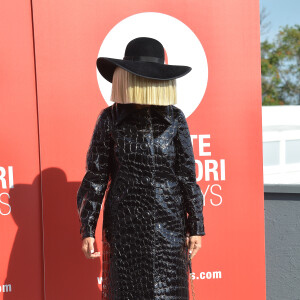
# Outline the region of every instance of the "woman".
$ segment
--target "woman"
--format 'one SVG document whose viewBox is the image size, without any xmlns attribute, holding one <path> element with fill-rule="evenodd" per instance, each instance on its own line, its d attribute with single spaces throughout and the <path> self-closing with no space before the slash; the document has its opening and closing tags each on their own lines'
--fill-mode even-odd
<svg viewBox="0 0 300 300">
<path fill-rule="evenodd" d="M 106 192 L 103 219 L 102 240 L 103 244 L 102 259 L 102 298 L 112 300 L 129 300 L 160 299 L 185 300 L 189 299 L 188 250 L 193 258 L 201 246 L 201 236 L 205 235 L 203 220 L 203 195 L 196 181 L 194 156 L 188 127 L 183 111 L 176 107 L 176 79 L 188 73 L 192 68 L 185 66 L 164 65 L 164 49 L 160 42 L 151 38 L 141 37 L 133 40 L 126 47 L 124 59 L 98 58 L 97 67 L 102 76 L 112 83 L 111 100 L 116 103 L 100 111 L 86 158 L 86 172 L 77 194 L 78 213 L 81 224 L 82 249 L 87 258 L 99 257 L 100 253 L 94 253 L 95 230 L 103 200 Z"/>
</svg>

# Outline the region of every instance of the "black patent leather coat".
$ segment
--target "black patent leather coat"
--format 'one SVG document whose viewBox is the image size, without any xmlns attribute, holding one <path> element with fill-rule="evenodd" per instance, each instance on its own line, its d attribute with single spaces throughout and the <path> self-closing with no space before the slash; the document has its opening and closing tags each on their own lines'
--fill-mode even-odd
<svg viewBox="0 0 300 300">
<path fill-rule="evenodd" d="M 205 235 L 203 213 L 203 195 L 196 181 L 195 163 L 190 134 L 184 113 L 174 105 L 163 106 L 153 105 L 139 109 L 133 104 L 114 104 L 100 111 L 86 157 L 86 172 L 77 193 L 77 204 L 79 216 L 81 238 L 95 237 L 95 231 L 103 199 L 106 194 L 103 216 L 102 289 L 102 299 L 125 300 L 160 299 L 185 300 L 189 299 L 188 276 L 188 251 L 185 238 L 187 231 L 192 235 Z"/>
</svg>

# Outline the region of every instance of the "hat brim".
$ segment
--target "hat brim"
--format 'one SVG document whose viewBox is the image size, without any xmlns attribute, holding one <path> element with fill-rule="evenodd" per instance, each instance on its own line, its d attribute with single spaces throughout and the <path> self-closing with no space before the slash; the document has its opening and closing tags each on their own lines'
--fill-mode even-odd
<svg viewBox="0 0 300 300">
<path fill-rule="evenodd" d="M 152 79 L 163 80 L 169 80 L 178 78 L 183 76 L 190 72 L 192 69 L 191 67 L 182 65 L 171 65 L 152 62 L 140 61 L 132 61 L 112 58 L 106 57 L 99 57 L 96 62 L 97 68 L 101 75 L 108 81 L 112 83 L 113 75 L 116 67 L 120 67 L 138 76 Z"/>
</svg>

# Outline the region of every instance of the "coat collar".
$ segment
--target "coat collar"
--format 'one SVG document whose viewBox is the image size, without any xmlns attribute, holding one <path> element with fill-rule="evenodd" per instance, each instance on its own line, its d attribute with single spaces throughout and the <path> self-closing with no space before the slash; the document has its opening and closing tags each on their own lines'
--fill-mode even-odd
<svg viewBox="0 0 300 300">
<path fill-rule="evenodd" d="M 144 107 L 139 109 L 135 107 L 133 103 L 129 103 L 125 104 L 121 103 L 113 103 L 113 108 L 116 124 L 120 124 L 121 122 L 131 114 L 135 112 L 138 113 L 139 111 L 147 109 L 147 107 Z M 152 109 L 150 110 L 158 116 L 163 120 L 164 120 L 170 124 L 174 123 L 173 122 L 173 109 L 172 105 L 152 105 L 148 108 Z"/>
</svg>

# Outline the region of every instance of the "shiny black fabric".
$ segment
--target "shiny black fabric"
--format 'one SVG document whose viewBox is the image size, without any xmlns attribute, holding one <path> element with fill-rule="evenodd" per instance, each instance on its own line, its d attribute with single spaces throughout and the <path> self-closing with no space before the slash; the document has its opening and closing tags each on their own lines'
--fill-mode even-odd
<svg viewBox="0 0 300 300">
<path fill-rule="evenodd" d="M 106 191 L 103 220 L 103 249 L 102 253 L 103 299 L 112 300 L 156 300 L 160 299 L 189 300 L 188 253 L 185 236 L 188 231 L 191 235 L 205 235 L 203 216 L 203 195 L 196 181 L 195 163 L 190 134 L 183 111 L 174 105 L 162 106 L 154 105 L 138 108 L 133 104 L 114 104 L 100 111 L 86 157 L 86 173 L 77 192 L 77 204 L 79 216 L 81 238 L 95 237 L 95 231 L 102 203 Z"/>
</svg>

